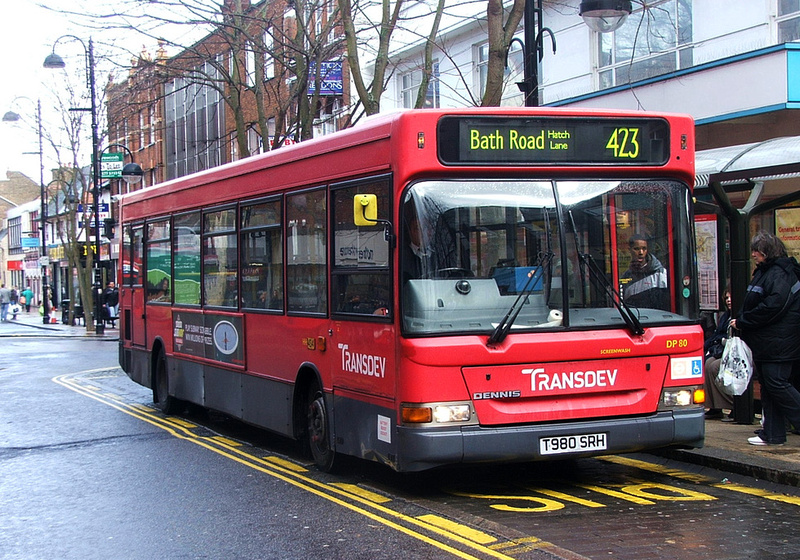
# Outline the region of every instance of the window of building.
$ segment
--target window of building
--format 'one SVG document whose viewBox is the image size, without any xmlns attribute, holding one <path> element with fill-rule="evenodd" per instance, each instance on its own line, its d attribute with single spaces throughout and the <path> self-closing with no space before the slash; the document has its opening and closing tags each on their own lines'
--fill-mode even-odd
<svg viewBox="0 0 800 560">
<path fill-rule="evenodd" d="M 146 280 L 147 284 L 146 293 L 148 303 L 155 302 L 170 303 L 172 295 L 172 275 L 171 228 L 169 219 L 147 222 L 146 249 Z"/>
<path fill-rule="evenodd" d="M 251 42 L 247 42 L 245 49 L 245 63 L 246 85 L 249 87 L 254 87 L 256 83 L 256 73 L 255 50 L 254 46 Z"/>
<path fill-rule="evenodd" d="M 219 74 L 213 64 L 208 62 L 198 69 L 198 75 L 208 77 L 195 80 L 190 78 L 177 78 L 165 85 L 165 130 L 164 135 L 166 158 L 166 179 L 176 178 L 190 173 L 220 165 L 224 160 L 224 137 L 219 136 L 224 129 L 224 111 L 220 92 L 205 84 Z M 155 126 L 155 110 L 151 114 L 151 127 Z"/>
<path fill-rule="evenodd" d="M 144 111 L 140 111 L 138 115 L 139 117 L 139 124 L 138 128 L 139 140 L 138 149 L 142 149 L 146 144 L 145 134 L 147 129 L 145 125 L 145 116 Z"/>
<path fill-rule="evenodd" d="M 524 64 L 523 53 L 519 43 L 515 40 L 509 47 L 507 62 L 507 66 L 505 69 L 505 81 L 510 84 L 511 90 L 507 87 L 504 93 L 503 97 L 520 96 L 519 90 L 515 84 L 523 80 L 524 74 Z M 489 47 L 488 42 L 475 47 L 476 90 L 481 98 L 484 95 L 488 78 L 488 69 Z"/>
<path fill-rule="evenodd" d="M 240 227 L 241 275 L 242 307 L 249 308 L 282 311 L 284 307 L 283 268 L 282 206 L 280 198 L 255 204 L 243 205 L 241 209 Z"/>
<path fill-rule="evenodd" d="M 401 90 L 402 106 L 405 108 L 414 108 L 416 103 L 419 87 L 422 81 L 422 69 L 417 69 L 406 73 L 401 76 Z M 424 103 L 422 108 L 438 108 L 440 100 L 439 97 L 439 65 L 438 61 L 432 62 L 431 75 Z"/>
<path fill-rule="evenodd" d="M 147 141 L 148 145 L 155 143 L 156 137 L 156 108 L 154 103 L 149 109 L 149 128 Z"/>
<path fill-rule="evenodd" d="M 12 254 L 17 254 L 22 253 L 22 222 L 21 217 L 16 217 L 8 219 L 8 234 L 9 252 Z"/>
<path fill-rule="evenodd" d="M 260 135 L 255 127 L 252 126 L 247 128 L 247 136 L 248 148 L 250 155 L 254 155 L 263 152 L 263 144 Z"/>
<path fill-rule="evenodd" d="M 777 20 L 778 28 L 778 43 L 783 43 L 796 41 L 800 40 L 800 0 L 778 0 L 778 16 Z"/>
<path fill-rule="evenodd" d="M 228 208 L 220 210 L 205 212 L 203 223 L 203 301 L 206 306 L 225 307 L 237 307 L 237 293 L 238 263 L 236 227 L 236 208 Z"/>
<path fill-rule="evenodd" d="M 634 82 L 693 66 L 693 56 L 692 0 L 666 0 L 661 2 L 655 2 L 633 13 L 621 28 L 611 33 L 597 34 L 599 45 L 599 90 Z"/>
<path fill-rule="evenodd" d="M 274 41 L 272 36 L 268 30 L 264 32 L 263 40 L 264 44 L 264 79 L 267 80 L 274 78 L 275 74 L 274 51 Z"/>
<path fill-rule="evenodd" d="M 332 275 L 332 311 L 338 314 L 368 316 L 387 316 L 391 309 L 391 279 L 389 267 L 390 259 L 389 244 L 384 234 L 384 224 L 378 223 L 368 226 L 358 226 L 354 225 L 353 206 L 354 196 L 360 194 L 377 194 L 378 206 L 378 218 L 387 219 L 391 214 L 390 180 L 388 176 L 347 185 L 340 188 L 332 187 L 333 205 L 334 251 Z"/>
<path fill-rule="evenodd" d="M 315 127 L 315 136 L 330 134 L 338 130 L 338 117 L 340 116 L 342 109 L 341 99 L 337 97 L 325 97 L 320 99 L 320 103 L 318 116 L 314 123 Z"/>
<path fill-rule="evenodd" d="M 478 82 L 478 93 L 482 96 L 485 91 L 488 77 L 488 60 L 489 46 L 487 42 L 486 44 L 480 45 L 476 47 L 476 67 Z"/>
<path fill-rule="evenodd" d="M 294 194 L 286 198 L 287 250 L 287 307 L 289 312 L 320 313 L 327 313 L 327 283 L 326 279 L 327 257 L 326 197 L 324 188 Z"/>
</svg>

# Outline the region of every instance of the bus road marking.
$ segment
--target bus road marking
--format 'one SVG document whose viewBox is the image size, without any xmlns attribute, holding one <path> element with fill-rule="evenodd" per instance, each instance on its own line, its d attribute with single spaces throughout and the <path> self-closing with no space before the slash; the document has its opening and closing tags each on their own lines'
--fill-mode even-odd
<svg viewBox="0 0 800 560">
<path fill-rule="evenodd" d="M 594 485 L 579 484 L 575 484 L 576 487 L 582 488 L 612 497 L 631 502 L 640 505 L 655 505 L 653 501 L 636 496 L 629 495 L 615 490 Z"/>
<path fill-rule="evenodd" d="M 242 446 L 242 443 L 222 436 L 213 436 L 209 439 L 211 439 L 229 447 L 238 447 Z"/>
<path fill-rule="evenodd" d="M 308 469 L 294 462 L 284 459 L 280 457 L 272 456 L 267 456 L 262 458 L 263 459 L 274 464 L 283 468 L 289 470 L 296 472 L 308 472 Z"/>
<path fill-rule="evenodd" d="M 735 492 L 746 494 L 784 503 L 800 506 L 800 497 L 774 493 L 765 490 L 749 487 L 735 483 L 717 483 L 712 486 Z"/>
<path fill-rule="evenodd" d="M 469 527 L 434 514 L 427 514 L 416 518 L 424 521 L 453 533 L 458 534 L 475 542 L 482 544 L 490 544 L 495 543 L 498 539 L 493 536 L 478 530 Z"/>
<path fill-rule="evenodd" d="M 608 456 L 597 457 L 597 459 L 612 463 L 635 468 L 661 474 L 695 483 L 711 483 L 715 481 L 713 478 L 705 475 L 696 474 L 656 464 L 633 458 L 612 455 Z"/>
<path fill-rule="evenodd" d="M 362 497 L 375 503 L 384 503 L 391 502 L 392 499 L 382 495 L 362 488 L 355 484 L 343 483 L 331 483 L 331 485 L 344 490 L 348 492 Z"/>
<path fill-rule="evenodd" d="M 167 422 L 183 428 L 192 429 L 196 428 L 198 426 L 190 422 L 174 416 L 170 416 L 165 418 L 166 423 Z M 147 412 L 157 412 L 153 409 L 151 409 Z"/>
<path fill-rule="evenodd" d="M 483 494 L 468 493 L 453 491 L 448 491 L 452 495 L 474 499 L 505 501 L 517 501 L 532 505 L 525 507 L 509 505 L 505 503 L 499 504 L 490 504 L 490 508 L 500 511 L 510 512 L 531 513 L 536 513 L 561 510 L 566 506 L 563 503 L 545 498 L 541 498 L 533 496 L 517 495 Z"/>
<path fill-rule="evenodd" d="M 177 439 L 198 445 L 219 455 L 293 486 L 458 558 L 466 560 L 481 560 L 489 558 L 499 560 L 516 560 L 495 546 L 491 547 L 468 538 L 463 534 L 476 535 L 460 529 L 456 532 L 443 528 L 424 515 L 418 518 L 392 509 L 365 496 L 363 488 L 354 494 L 348 485 L 343 488 L 316 480 L 285 464 L 286 460 L 276 461 L 274 457 L 261 458 L 247 452 L 241 444 L 227 438 L 202 436 L 193 433 L 191 429 L 174 422 L 174 417 L 163 417 L 158 411 L 145 406 L 126 402 L 120 398 L 111 398 L 84 387 L 79 377 L 87 372 L 78 372 L 55 377 L 53 382 L 165 431 Z M 532 537 L 538 548 L 571 553 L 570 558 L 583 558 L 551 543 Z M 513 550 L 520 554 L 526 550 L 517 546 L 521 539 L 505 539 L 501 542 L 510 542 L 509 551 Z M 467 527 L 456 523 L 451 529 L 456 526 Z"/>
<path fill-rule="evenodd" d="M 490 548 L 497 550 L 506 550 L 507 554 L 516 555 L 542 549 L 547 547 L 550 544 L 536 537 L 526 537 L 524 538 L 518 538 L 511 541 L 489 545 Z"/>
<path fill-rule="evenodd" d="M 592 508 L 602 508 L 607 507 L 606 505 L 595 501 L 577 497 L 561 492 L 553 490 L 541 488 L 528 488 L 535 492 L 540 493 L 553 498 L 569 502 L 573 502 L 577 504 Z"/>
<path fill-rule="evenodd" d="M 755 496 L 792 505 L 800 506 L 800 497 L 774 493 L 764 490 L 735 483 L 719 483 L 716 478 L 687 472 L 640 460 L 624 457 L 614 456 L 598 457 L 598 459 L 620 464 L 685 480 L 690 482 L 706 484 L 714 488 Z"/>
</svg>

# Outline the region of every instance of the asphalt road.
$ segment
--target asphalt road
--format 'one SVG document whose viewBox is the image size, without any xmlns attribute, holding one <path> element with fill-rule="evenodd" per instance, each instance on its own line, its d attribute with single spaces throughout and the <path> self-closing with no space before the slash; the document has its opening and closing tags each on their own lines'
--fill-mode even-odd
<svg viewBox="0 0 800 560">
<path fill-rule="evenodd" d="M 800 490 L 643 454 L 541 464 L 449 468 L 416 475 L 398 475 L 381 466 L 349 460 L 338 474 L 319 473 L 291 442 L 218 415 L 195 410 L 178 417 L 166 417 L 153 409 L 150 392 L 130 381 L 116 366 L 116 342 L 87 338 L 0 338 L 0 558 L 365 558 L 444 558 L 555 559 L 562 558 L 789 559 L 800 549 Z"/>
</svg>

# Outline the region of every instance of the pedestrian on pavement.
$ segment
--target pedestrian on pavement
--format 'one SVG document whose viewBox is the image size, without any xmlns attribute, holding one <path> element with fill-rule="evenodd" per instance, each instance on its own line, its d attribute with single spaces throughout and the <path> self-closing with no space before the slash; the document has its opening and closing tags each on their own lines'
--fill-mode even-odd
<svg viewBox="0 0 800 560">
<path fill-rule="evenodd" d="M 108 314 L 108 319 L 112 324 L 112 328 L 118 316 L 119 293 L 118 289 L 113 281 L 108 283 L 107 287 L 104 293 L 104 304 L 106 307 Z"/>
<path fill-rule="evenodd" d="M 20 305 L 24 308 L 26 313 L 30 313 L 30 307 L 32 303 L 34 296 L 33 292 L 28 285 L 22 292 L 20 299 Z"/>
<path fill-rule="evenodd" d="M 782 445 L 786 442 L 786 421 L 800 427 L 800 393 L 790 382 L 793 368 L 800 359 L 800 282 L 796 270 L 799 265 L 794 258 L 788 258 L 784 243 L 774 235 L 766 232 L 759 232 L 751 240 L 751 254 L 756 266 L 739 314 L 731 322 L 731 326 L 741 331 L 742 337 L 752 350 L 756 373 L 761 387 L 763 426 L 748 442 L 757 446 Z"/>
<path fill-rule="evenodd" d="M 728 330 L 731 319 L 731 292 L 729 287 L 722 293 L 725 304 L 725 310 L 720 316 L 714 333 L 704 343 L 705 357 L 705 378 L 704 382 L 705 388 L 706 404 L 710 408 L 705 414 L 706 419 L 720 419 L 728 422 L 733 421 L 733 397 L 721 390 L 715 381 L 719 373 L 722 355 L 728 335 Z M 722 409 L 728 409 L 732 412 L 726 417 Z"/>
<path fill-rule="evenodd" d="M 9 308 L 11 301 L 11 292 L 4 283 L 0 287 L 0 322 L 6 322 Z"/>
</svg>

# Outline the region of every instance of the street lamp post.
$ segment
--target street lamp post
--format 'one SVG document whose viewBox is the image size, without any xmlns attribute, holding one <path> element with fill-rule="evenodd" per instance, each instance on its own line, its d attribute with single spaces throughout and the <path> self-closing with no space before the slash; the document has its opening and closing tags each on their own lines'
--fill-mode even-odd
<svg viewBox="0 0 800 560">
<path fill-rule="evenodd" d="M 96 278 L 100 255 L 100 226 L 99 207 L 100 190 L 99 147 L 96 100 L 95 66 L 94 59 L 93 41 L 89 37 L 88 46 L 79 37 L 72 35 L 63 35 L 54 42 L 52 53 L 46 57 L 43 66 L 50 69 L 63 69 L 66 65 L 62 57 L 55 53 L 55 47 L 61 39 L 70 38 L 78 41 L 84 48 L 87 61 L 87 74 L 91 100 L 90 108 L 75 108 L 69 110 L 82 111 L 90 111 L 91 115 L 92 143 L 92 166 L 94 229 L 95 244 L 93 251 L 93 285 Z M 100 299 L 96 295 L 94 303 L 94 321 L 96 334 L 104 334 L 104 323 L 102 315 L 102 305 Z"/>
<path fill-rule="evenodd" d="M 47 219 L 47 211 L 44 181 L 43 142 L 42 117 L 41 114 L 41 101 L 37 98 L 36 105 L 36 117 L 38 137 L 38 146 L 40 181 L 40 196 L 41 200 L 40 221 L 41 250 L 40 261 L 41 272 L 42 282 L 41 280 L 43 315 L 43 324 L 49 324 L 50 320 L 49 315 L 49 307 L 50 300 L 48 292 L 47 270 L 48 266 L 47 259 L 46 227 Z M 7 111 L 1 119 L 5 122 L 14 122 L 20 120 L 20 116 L 16 113 L 12 111 Z M 33 101 L 25 97 L 19 97 L 26 100 Z"/>
<path fill-rule="evenodd" d="M 543 12 L 542 0 L 526 0 L 524 15 L 524 42 L 517 38 L 510 42 L 520 42 L 523 48 L 524 58 L 524 76 L 523 81 L 517 84 L 524 96 L 524 104 L 528 107 L 534 107 L 539 106 L 539 80 L 538 69 L 544 55 L 544 33 L 550 34 L 554 54 L 556 50 L 555 36 L 552 30 L 543 26 L 542 17 Z M 630 0 L 581 0 L 579 12 L 584 21 L 592 30 L 602 33 L 614 31 L 620 27 L 632 10 L 632 4 Z"/>
</svg>

